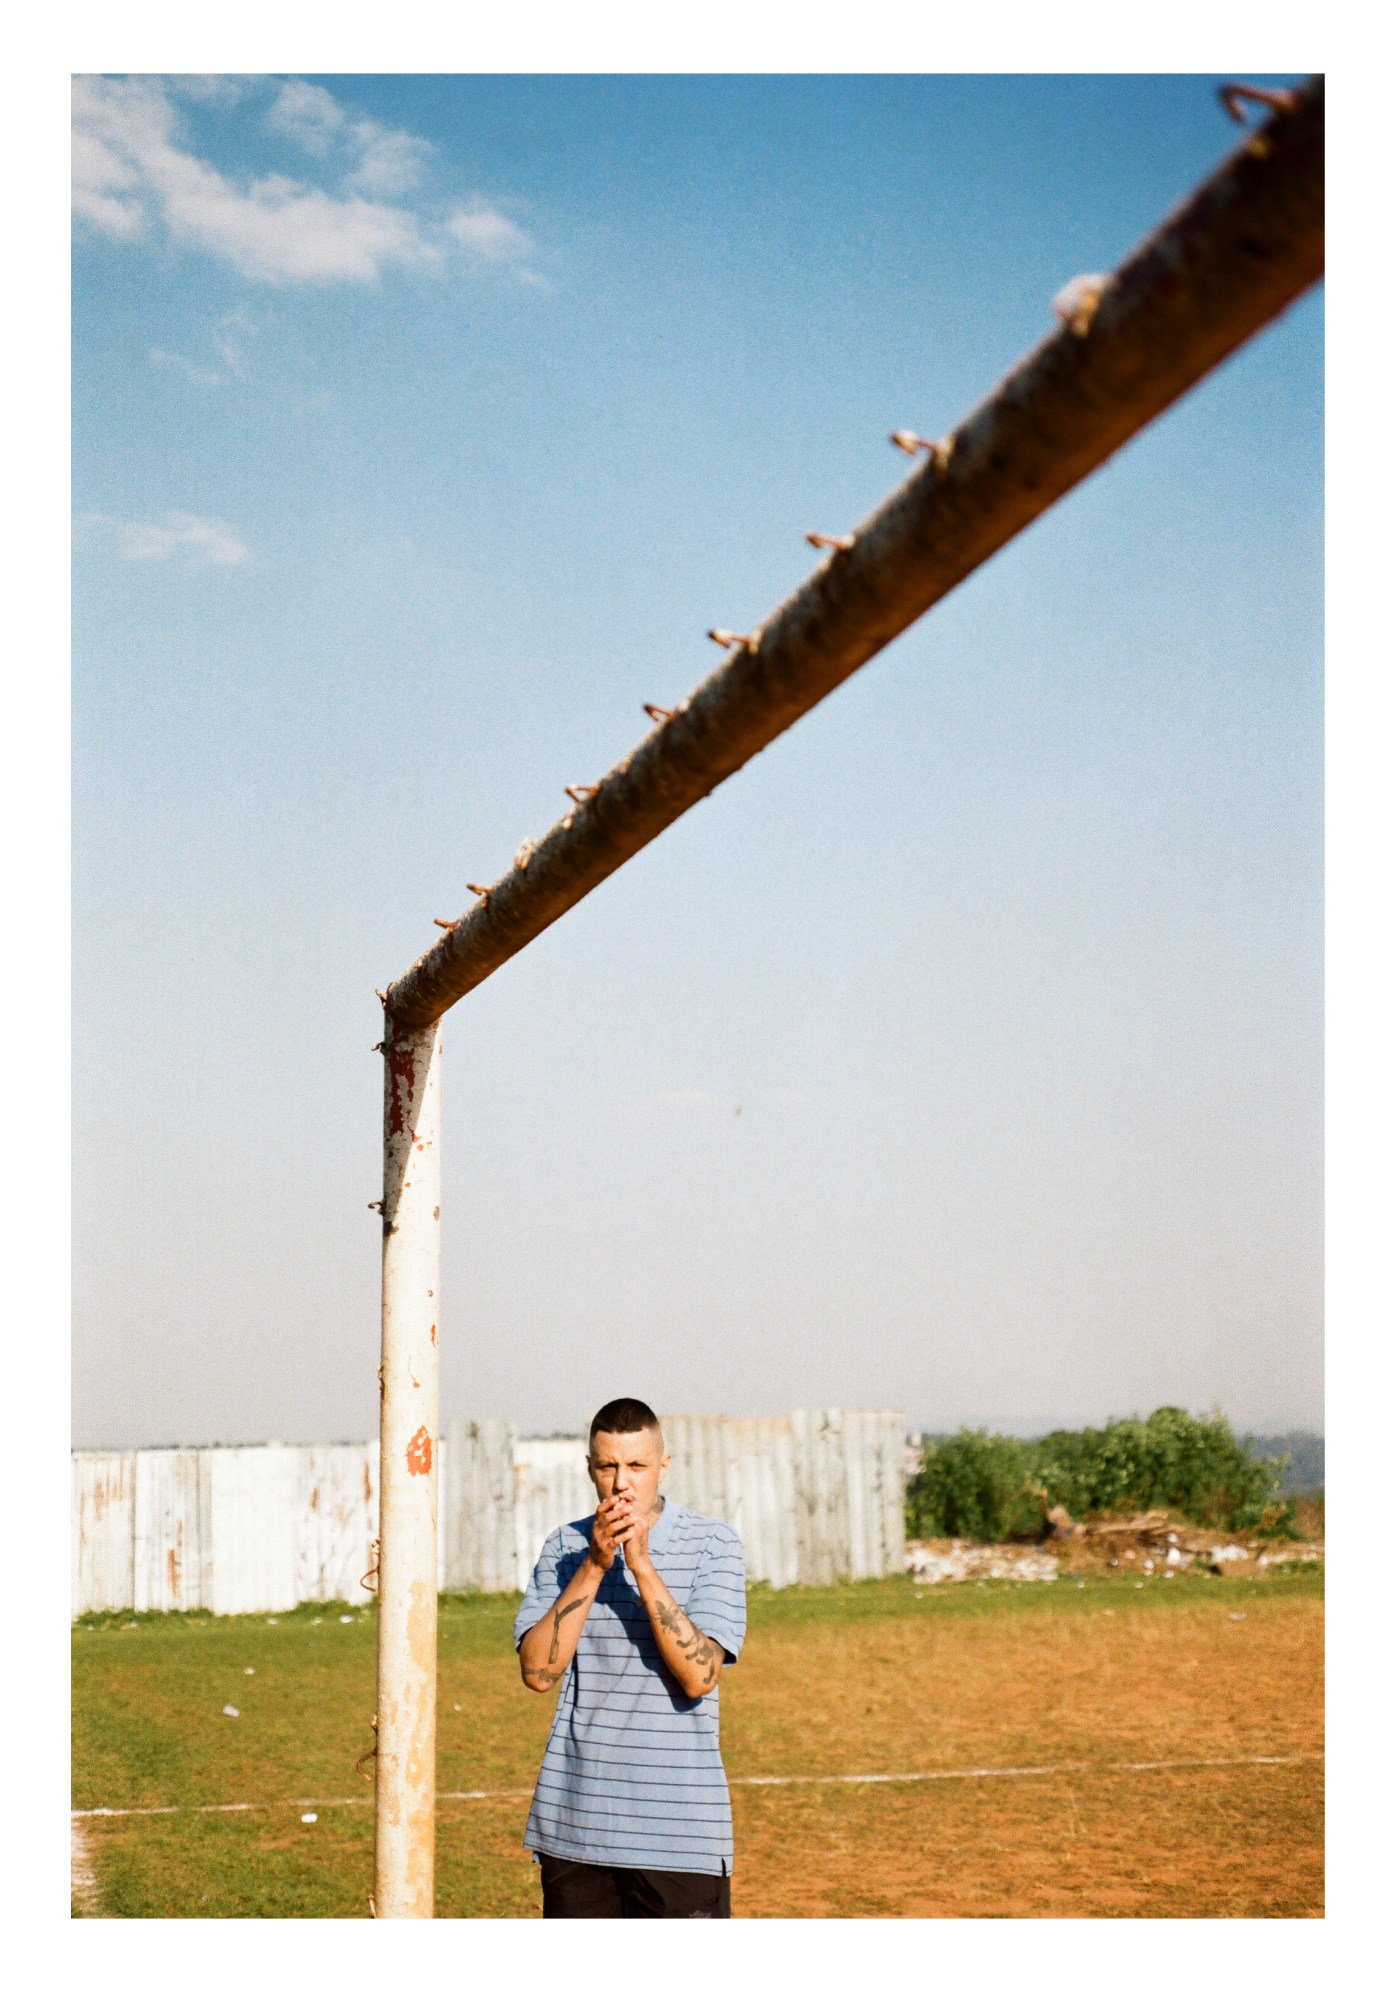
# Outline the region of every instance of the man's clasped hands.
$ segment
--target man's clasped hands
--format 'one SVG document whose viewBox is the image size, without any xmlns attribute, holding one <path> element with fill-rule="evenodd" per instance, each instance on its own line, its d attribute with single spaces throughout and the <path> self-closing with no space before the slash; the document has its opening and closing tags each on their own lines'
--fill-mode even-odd
<svg viewBox="0 0 1397 2000">
<path fill-rule="evenodd" d="M 651 1522 L 643 1512 L 640 1498 L 630 1490 L 613 1494 L 600 1502 L 595 1513 L 589 1554 L 598 1568 L 607 1571 L 613 1566 L 616 1550 L 620 1548 L 627 1566 L 634 1571 L 649 1560 L 648 1536 Z"/>
</svg>

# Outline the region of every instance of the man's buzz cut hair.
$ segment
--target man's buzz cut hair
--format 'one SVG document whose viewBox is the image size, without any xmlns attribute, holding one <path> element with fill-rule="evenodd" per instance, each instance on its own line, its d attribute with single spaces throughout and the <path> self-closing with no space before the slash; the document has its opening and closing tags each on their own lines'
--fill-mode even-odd
<svg viewBox="0 0 1397 2000">
<path fill-rule="evenodd" d="M 651 1430 L 662 1436 L 659 1419 L 647 1403 L 637 1398 L 622 1397 L 606 1402 L 592 1418 L 589 1433 L 589 1448 L 598 1433 L 625 1435 Z"/>
</svg>

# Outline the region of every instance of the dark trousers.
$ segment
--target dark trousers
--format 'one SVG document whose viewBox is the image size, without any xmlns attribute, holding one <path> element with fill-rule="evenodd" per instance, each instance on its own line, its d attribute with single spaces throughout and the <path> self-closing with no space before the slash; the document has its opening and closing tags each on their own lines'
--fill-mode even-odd
<svg viewBox="0 0 1397 2000">
<path fill-rule="evenodd" d="M 722 1875 L 590 1864 L 540 1854 L 544 1918 L 731 1918 L 731 1883 L 725 1869 Z"/>
</svg>

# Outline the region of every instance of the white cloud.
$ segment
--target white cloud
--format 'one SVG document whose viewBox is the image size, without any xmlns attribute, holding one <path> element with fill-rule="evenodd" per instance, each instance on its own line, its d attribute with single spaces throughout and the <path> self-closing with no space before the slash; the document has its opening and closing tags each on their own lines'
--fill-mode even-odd
<svg viewBox="0 0 1397 2000">
<path fill-rule="evenodd" d="M 159 79 L 80 77 L 74 80 L 74 208 L 89 224 L 112 237 L 126 240 L 160 227 L 172 241 L 227 260 L 246 277 L 268 283 L 374 281 L 387 266 L 423 267 L 440 263 L 445 252 L 425 236 L 416 214 L 355 192 L 334 193 L 272 173 L 237 184 L 186 147 L 176 107 Z M 356 142 L 355 166 L 360 171 L 390 135 L 377 128 L 371 142 Z M 393 147 L 383 149 L 379 179 L 393 179 Z M 303 126 L 309 130 L 314 119 L 302 97 Z M 398 185 L 405 169 L 398 149 Z"/>
<path fill-rule="evenodd" d="M 156 519 L 140 520 L 95 513 L 79 516 L 77 527 L 112 536 L 121 555 L 131 561 L 163 560 L 182 552 L 192 558 L 227 567 L 246 561 L 249 551 L 229 524 L 218 519 L 171 511 Z"/>
<path fill-rule="evenodd" d="M 344 112 L 329 91 L 294 78 L 282 85 L 266 116 L 266 123 L 274 131 L 298 144 L 315 157 L 325 158 L 345 121 Z"/>
<path fill-rule="evenodd" d="M 234 75 L 199 73 L 169 74 L 163 80 L 165 87 L 174 95 L 195 102 L 228 107 L 240 102 L 251 88 L 262 80 L 253 74 Z"/>
<path fill-rule="evenodd" d="M 403 131 L 390 130 L 371 120 L 361 120 L 351 128 L 351 138 L 358 152 L 358 163 L 346 179 L 345 186 L 369 194 L 388 196 L 405 194 L 418 185 L 433 149 L 429 143 Z"/>
<path fill-rule="evenodd" d="M 323 161 L 336 154 L 344 170 L 345 190 L 378 197 L 400 196 L 417 187 L 434 148 L 429 143 L 405 131 L 390 128 L 371 118 L 351 118 L 328 90 L 296 78 L 283 83 L 266 116 L 267 127 Z"/>
<path fill-rule="evenodd" d="M 226 369 L 233 374 L 241 374 L 243 370 L 243 352 L 236 335 L 246 339 L 255 337 L 256 329 L 245 313 L 239 312 L 222 317 L 212 337 L 212 343 Z"/>
<path fill-rule="evenodd" d="M 153 365 L 172 369 L 183 374 L 190 382 L 202 386 L 221 385 L 229 375 L 240 376 L 244 373 L 244 359 L 241 341 L 255 337 L 256 328 L 246 314 L 240 311 L 222 317 L 215 325 L 209 337 L 209 343 L 219 365 L 197 361 L 182 353 L 159 346 L 150 348 L 149 357 Z"/>
<path fill-rule="evenodd" d="M 152 347 L 149 357 L 153 365 L 171 368 L 185 375 L 188 380 L 199 385 L 216 385 L 224 379 L 218 370 L 201 367 L 181 354 L 159 347 Z"/>
<path fill-rule="evenodd" d="M 446 226 L 456 241 L 491 262 L 502 262 L 527 255 L 534 246 L 526 232 L 485 202 L 455 212 L 449 219 Z"/>
</svg>

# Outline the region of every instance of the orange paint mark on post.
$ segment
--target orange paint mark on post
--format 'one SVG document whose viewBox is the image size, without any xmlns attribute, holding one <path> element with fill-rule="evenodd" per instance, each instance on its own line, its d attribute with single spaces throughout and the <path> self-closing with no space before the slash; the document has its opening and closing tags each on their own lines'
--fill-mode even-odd
<svg viewBox="0 0 1397 2000">
<path fill-rule="evenodd" d="M 430 1331 L 431 1342 L 435 1347 L 437 1339 L 437 1329 L 435 1323 L 431 1324 Z"/>
<path fill-rule="evenodd" d="M 433 1447 L 431 1436 L 426 1426 L 421 1426 L 409 1441 L 407 1448 L 407 1464 L 410 1475 L 426 1474 L 431 1472 Z"/>
</svg>

